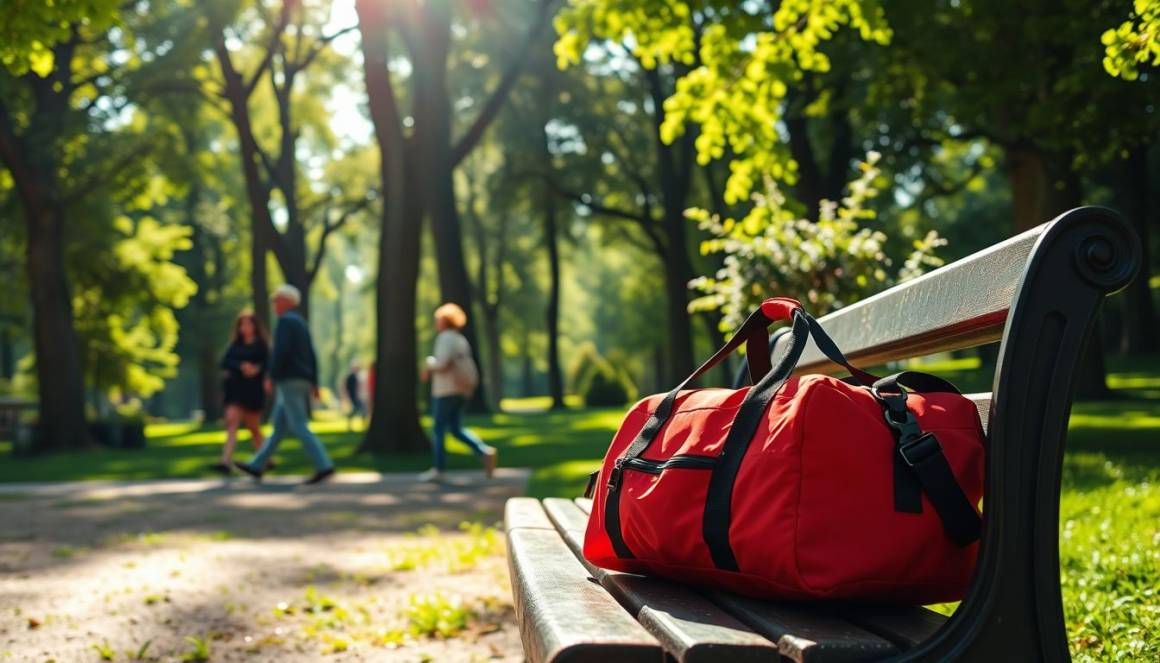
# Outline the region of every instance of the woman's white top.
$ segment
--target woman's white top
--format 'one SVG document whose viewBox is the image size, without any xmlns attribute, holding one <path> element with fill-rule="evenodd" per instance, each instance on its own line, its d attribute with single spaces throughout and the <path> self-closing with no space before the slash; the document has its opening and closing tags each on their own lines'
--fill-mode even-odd
<svg viewBox="0 0 1160 663">
<path fill-rule="evenodd" d="M 433 355 L 426 358 L 426 364 L 431 373 L 432 396 L 437 397 L 465 395 L 461 380 L 457 380 L 453 373 L 456 369 L 456 360 L 465 357 L 471 358 L 471 348 L 465 336 L 455 329 L 448 329 L 438 333 L 435 340 Z"/>
</svg>

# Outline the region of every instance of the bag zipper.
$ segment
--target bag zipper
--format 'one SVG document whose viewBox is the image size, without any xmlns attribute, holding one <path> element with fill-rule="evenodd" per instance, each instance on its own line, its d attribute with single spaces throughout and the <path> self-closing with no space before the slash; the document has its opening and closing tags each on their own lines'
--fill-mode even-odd
<svg viewBox="0 0 1160 663">
<path fill-rule="evenodd" d="M 689 455 L 676 455 L 664 461 L 655 461 L 637 457 L 626 460 L 621 466 L 625 469 L 631 469 L 657 475 L 666 469 L 712 469 L 718 461 L 718 456 Z"/>
</svg>

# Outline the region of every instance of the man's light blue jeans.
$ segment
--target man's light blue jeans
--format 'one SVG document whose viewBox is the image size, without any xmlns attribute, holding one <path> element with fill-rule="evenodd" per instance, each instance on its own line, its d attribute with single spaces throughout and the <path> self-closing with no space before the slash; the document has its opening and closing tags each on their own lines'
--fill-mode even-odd
<svg viewBox="0 0 1160 663">
<path fill-rule="evenodd" d="M 272 413 L 273 431 L 249 465 L 260 471 L 264 469 L 282 441 L 288 434 L 300 440 L 304 450 L 309 457 L 316 471 L 328 470 L 333 466 L 322 443 L 309 428 L 307 406 L 308 400 L 311 396 L 312 386 L 308 380 L 290 379 L 274 383 L 275 401 Z"/>
</svg>

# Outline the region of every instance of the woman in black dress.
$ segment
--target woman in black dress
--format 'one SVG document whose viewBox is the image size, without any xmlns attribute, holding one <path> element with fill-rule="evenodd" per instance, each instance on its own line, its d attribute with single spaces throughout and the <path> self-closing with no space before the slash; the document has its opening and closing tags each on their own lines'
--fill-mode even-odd
<svg viewBox="0 0 1160 663">
<path fill-rule="evenodd" d="M 251 441 L 255 450 L 260 449 L 264 441 L 261 429 L 261 417 L 265 404 L 265 380 L 269 347 L 265 331 L 259 319 L 249 311 L 243 311 L 236 320 L 230 345 L 220 363 L 225 375 L 223 387 L 225 411 L 226 437 L 220 462 L 211 467 L 224 475 L 232 472 L 232 455 L 236 444 L 238 428 L 244 423 L 251 434 Z"/>
</svg>

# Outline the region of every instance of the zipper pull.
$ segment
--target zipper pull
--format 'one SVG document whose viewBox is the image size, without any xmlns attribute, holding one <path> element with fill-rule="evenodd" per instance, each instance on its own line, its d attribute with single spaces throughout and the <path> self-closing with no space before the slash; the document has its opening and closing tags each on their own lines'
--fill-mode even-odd
<svg viewBox="0 0 1160 663">
<path fill-rule="evenodd" d="M 618 458 L 614 463 L 614 465 L 610 473 L 607 488 L 610 493 L 618 490 L 623 472 L 623 466 L 625 462 L 625 458 Z"/>
</svg>

